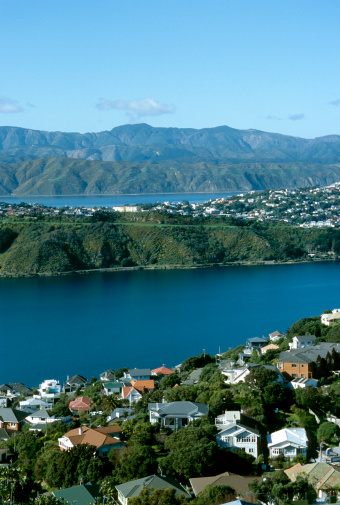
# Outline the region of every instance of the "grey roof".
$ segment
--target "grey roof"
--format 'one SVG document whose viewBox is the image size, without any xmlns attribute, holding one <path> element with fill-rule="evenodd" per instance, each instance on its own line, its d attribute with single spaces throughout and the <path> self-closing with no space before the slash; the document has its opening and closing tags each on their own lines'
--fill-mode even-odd
<svg viewBox="0 0 340 505">
<path fill-rule="evenodd" d="M 46 428 L 46 424 L 44 423 L 37 423 L 35 424 L 30 427 L 30 431 L 41 431 Z"/>
<path fill-rule="evenodd" d="M 0 385 L 0 391 L 12 391 L 12 387 L 7 384 L 4 384 Z"/>
<path fill-rule="evenodd" d="M 260 435 L 260 434 L 259 430 L 245 425 L 237 422 L 238 421 L 230 422 L 230 423 L 223 426 L 222 430 L 215 436 L 219 436 L 227 432 L 232 428 L 236 427 L 238 429 L 243 429 L 251 433 L 258 435 Z M 235 432 L 239 430 L 234 430 Z"/>
<path fill-rule="evenodd" d="M 247 342 L 254 343 L 268 343 L 268 338 L 262 337 L 252 337 L 254 338 L 249 338 L 248 337 Z"/>
<path fill-rule="evenodd" d="M 69 385 L 74 384 L 83 385 L 88 383 L 86 382 L 88 382 L 86 378 L 77 374 L 71 377 L 66 381 Z"/>
<path fill-rule="evenodd" d="M 7 430 L 3 428 L 0 428 L 0 440 L 6 440 L 10 438 L 11 434 L 7 432 Z"/>
<path fill-rule="evenodd" d="M 33 418 L 48 419 L 52 417 L 46 410 L 45 408 L 41 408 L 43 409 L 38 410 L 33 414 L 30 416 Z"/>
<path fill-rule="evenodd" d="M 17 423 L 26 418 L 28 414 L 22 411 L 15 409 L 4 407 L 0 407 L 0 418 L 3 422 L 10 423 Z"/>
<path fill-rule="evenodd" d="M 23 384 L 19 382 L 15 382 L 17 383 L 10 383 L 10 387 L 17 393 L 29 393 L 33 394 L 32 390 Z"/>
<path fill-rule="evenodd" d="M 296 363 L 301 363 L 306 364 L 316 362 L 319 356 L 325 359 L 328 353 L 332 354 L 333 348 L 338 353 L 340 353 L 340 344 L 336 343 L 330 343 L 322 342 L 315 346 L 307 346 L 301 349 L 293 349 L 280 353 L 279 357 L 277 361 L 279 362 Z"/>
<path fill-rule="evenodd" d="M 83 484 L 69 488 L 51 492 L 55 497 L 59 499 L 64 499 L 68 503 L 75 503 L 78 505 L 87 505 L 90 503 L 98 503 L 96 498 L 101 497 L 99 491 L 98 486 L 94 484 L 89 483 L 84 485 Z"/>
<path fill-rule="evenodd" d="M 148 410 L 157 412 L 160 417 L 173 416 L 190 416 L 203 415 L 207 414 L 209 410 L 209 406 L 206 404 L 194 402 L 186 401 L 176 401 L 171 403 L 152 403 L 148 404 Z"/>
<path fill-rule="evenodd" d="M 295 336 L 296 339 L 300 342 L 306 342 L 313 341 L 317 338 L 316 337 L 315 335 L 305 335 L 303 336 Z"/>
<path fill-rule="evenodd" d="M 151 376 L 151 370 L 149 369 L 140 369 L 134 368 L 136 369 L 130 369 L 128 373 L 129 373 L 131 377 L 140 376 L 147 376 L 147 375 Z"/>
<path fill-rule="evenodd" d="M 174 477 L 168 477 L 153 475 L 132 481 L 116 486 L 117 491 L 121 492 L 125 498 L 130 498 L 134 496 L 138 496 L 143 488 L 153 488 L 153 490 L 162 489 L 167 489 L 171 488 L 175 489 L 175 496 L 179 496 L 181 494 L 190 499 L 190 496 Z"/>
</svg>

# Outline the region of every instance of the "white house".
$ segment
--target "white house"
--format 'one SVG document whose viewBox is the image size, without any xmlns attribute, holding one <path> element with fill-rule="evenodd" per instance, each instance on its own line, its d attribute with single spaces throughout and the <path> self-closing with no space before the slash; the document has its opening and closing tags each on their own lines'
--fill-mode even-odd
<svg viewBox="0 0 340 505">
<path fill-rule="evenodd" d="M 307 346 L 313 346 L 315 341 L 316 337 L 315 335 L 305 335 L 303 336 L 294 336 L 292 341 L 289 345 L 290 349 L 301 349 Z"/>
<path fill-rule="evenodd" d="M 339 323 L 340 321 L 340 309 L 333 309 L 332 313 L 325 313 L 321 315 L 321 323 L 327 326 L 331 326 L 329 325 L 336 322 Z"/>
<path fill-rule="evenodd" d="M 282 455 L 288 459 L 294 459 L 299 453 L 306 457 L 307 456 L 308 440 L 306 432 L 304 428 L 285 428 L 267 435 L 267 443 L 269 451 L 269 456 L 272 458 Z"/>
<path fill-rule="evenodd" d="M 50 379 L 52 380 L 46 380 L 40 384 L 38 390 L 41 397 L 42 398 L 54 398 L 56 394 L 60 394 L 62 388 L 58 380 Z"/>
<path fill-rule="evenodd" d="M 46 409 L 42 408 L 43 409 L 38 410 L 27 417 L 26 416 L 26 420 L 33 426 L 29 429 L 32 431 L 33 430 L 41 431 L 47 424 L 59 421 L 66 423 L 71 420 L 71 416 L 69 415 L 62 418 L 58 418 L 54 415 L 51 415 Z"/>
<path fill-rule="evenodd" d="M 226 382 L 232 384 L 236 384 L 240 382 L 244 382 L 245 379 L 249 374 L 252 369 L 255 369 L 260 367 L 264 367 L 265 369 L 277 372 L 277 382 L 283 386 L 287 386 L 287 382 L 284 377 L 281 373 L 274 365 L 268 364 L 264 364 L 258 365 L 260 364 L 247 363 L 244 367 L 228 370 L 222 370 L 222 374 L 226 377 Z"/>
<path fill-rule="evenodd" d="M 141 393 L 136 389 L 132 386 L 126 386 L 122 388 L 121 393 L 119 396 L 120 399 L 124 399 L 128 400 L 131 404 L 138 402 L 142 397 Z"/>
<path fill-rule="evenodd" d="M 309 378 L 303 378 L 295 377 L 290 383 L 294 389 L 302 388 L 306 388 L 308 386 L 317 387 L 318 383 L 318 380 Z"/>
<path fill-rule="evenodd" d="M 164 427 L 174 430 L 187 426 L 191 422 L 207 414 L 209 410 L 209 406 L 205 404 L 187 401 L 177 401 L 169 403 L 152 403 L 148 404 L 148 408 L 150 415 L 150 423 L 153 424 L 157 422 L 161 424 Z"/>
<path fill-rule="evenodd" d="M 269 334 L 269 339 L 272 341 L 276 341 L 280 339 L 281 338 L 287 336 L 283 333 L 278 331 L 275 331 Z"/>
<path fill-rule="evenodd" d="M 217 443 L 220 447 L 227 448 L 231 450 L 243 450 L 247 453 L 257 458 L 261 451 L 261 437 L 259 431 L 253 428 L 240 424 L 236 421 L 231 423 L 230 423 L 220 432 L 216 436 Z"/>
</svg>

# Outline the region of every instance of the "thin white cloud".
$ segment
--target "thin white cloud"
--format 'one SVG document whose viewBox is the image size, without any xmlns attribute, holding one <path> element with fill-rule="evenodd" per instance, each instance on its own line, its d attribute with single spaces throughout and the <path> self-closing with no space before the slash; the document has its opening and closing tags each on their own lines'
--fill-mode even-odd
<svg viewBox="0 0 340 505">
<path fill-rule="evenodd" d="M 331 105 L 336 106 L 340 106 L 340 99 L 335 100 L 328 103 Z"/>
<path fill-rule="evenodd" d="M 305 114 L 301 113 L 297 113 L 299 114 L 293 114 L 288 116 L 288 119 L 292 121 L 296 121 L 301 120 L 305 118 Z"/>
<path fill-rule="evenodd" d="M 282 120 L 282 118 L 280 117 L 275 116 L 271 115 L 269 115 L 265 117 L 267 118 L 265 119 L 272 120 Z"/>
<path fill-rule="evenodd" d="M 9 114 L 14 113 L 18 113 L 23 112 L 23 109 L 17 101 L 9 98 L 7 97 L 0 97 L 0 113 L 5 113 Z"/>
<path fill-rule="evenodd" d="M 157 101 L 152 98 L 148 98 L 137 100 L 132 100 L 128 101 L 122 100 L 116 100 L 112 101 L 105 98 L 100 98 L 99 102 L 96 106 L 98 110 L 112 110 L 112 109 L 125 111 L 129 115 L 134 115 L 139 117 L 144 116 L 155 116 L 175 112 L 176 108 L 174 105 L 170 105 L 162 103 Z"/>
</svg>

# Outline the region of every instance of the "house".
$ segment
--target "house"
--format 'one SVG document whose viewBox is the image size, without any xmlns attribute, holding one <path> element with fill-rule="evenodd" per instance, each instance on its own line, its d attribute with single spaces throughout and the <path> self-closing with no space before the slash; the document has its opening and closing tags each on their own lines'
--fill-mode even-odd
<svg viewBox="0 0 340 505">
<path fill-rule="evenodd" d="M 128 420 L 134 418 L 135 416 L 130 414 L 134 411 L 133 410 L 132 408 L 128 408 L 116 407 L 118 408 L 114 409 L 110 416 L 107 417 L 108 422 L 114 421 L 118 419 L 124 420 Z"/>
<path fill-rule="evenodd" d="M 173 373 L 174 373 L 174 371 L 168 368 L 163 365 L 164 366 L 151 370 L 151 374 L 154 375 L 160 376 L 169 375 Z"/>
<path fill-rule="evenodd" d="M 314 378 L 316 379 L 325 375 L 330 369 L 338 367 L 340 359 L 340 343 L 333 343 L 323 342 L 313 346 L 307 346 L 301 349 L 293 349 L 280 353 L 277 363 L 277 367 L 284 376 L 289 380 L 290 380 L 296 377 L 307 378 Z"/>
<path fill-rule="evenodd" d="M 97 453 L 100 457 L 106 457 L 112 448 L 119 448 L 126 444 L 120 440 L 121 427 L 115 425 L 112 426 L 93 429 L 85 426 L 71 430 L 58 439 L 60 450 L 69 450 L 73 447 L 82 444 L 94 446 Z"/>
<path fill-rule="evenodd" d="M 269 451 L 269 458 L 275 458 L 281 455 L 288 459 L 292 459 L 301 454 L 305 457 L 307 456 L 308 440 L 306 432 L 304 428 L 285 428 L 267 435 L 267 443 Z"/>
<path fill-rule="evenodd" d="M 281 372 L 275 365 L 269 364 L 260 364 L 248 363 L 243 367 L 241 367 L 230 370 L 223 370 L 222 373 L 226 378 L 226 382 L 232 384 L 236 384 L 240 382 L 244 382 L 245 378 L 249 375 L 251 371 L 261 367 L 267 370 L 271 371 L 275 371 L 277 375 L 276 381 L 284 387 L 287 387 L 287 382 Z"/>
<path fill-rule="evenodd" d="M 17 409 L 8 408 L 4 407 L 0 407 L 0 428 L 4 429 L 10 435 L 15 433 L 21 431 L 24 420 L 27 416 L 27 413 Z"/>
<path fill-rule="evenodd" d="M 191 422 L 198 419 L 207 414 L 209 410 L 209 406 L 205 404 L 187 401 L 176 401 L 171 403 L 149 403 L 148 408 L 150 415 L 150 423 L 153 424 L 158 422 L 164 427 L 174 430 L 187 426 Z"/>
<path fill-rule="evenodd" d="M 45 428 L 47 424 L 54 422 L 60 421 L 66 423 L 71 421 L 71 416 L 69 415 L 62 418 L 59 418 L 54 415 L 52 415 L 45 409 L 43 408 L 31 414 L 26 417 L 26 421 L 31 424 L 30 431 L 40 431 Z"/>
<path fill-rule="evenodd" d="M 289 348 L 292 349 L 301 349 L 307 346 L 313 346 L 316 336 L 314 335 L 306 335 L 304 336 L 294 336 L 292 342 L 289 343 Z"/>
<path fill-rule="evenodd" d="M 102 384 L 104 389 L 104 394 L 108 396 L 112 394 L 120 394 L 122 390 L 122 388 L 126 385 L 122 382 L 111 382 L 109 381 L 105 382 L 105 380 Z"/>
<path fill-rule="evenodd" d="M 12 388 L 12 392 L 16 395 L 20 396 L 21 395 L 29 396 L 33 396 L 33 391 L 29 388 L 23 384 L 19 382 L 15 382 L 17 383 L 11 383 L 8 385 Z"/>
<path fill-rule="evenodd" d="M 215 424 L 219 431 L 219 432 L 216 436 L 217 443 L 220 447 L 232 450 L 242 450 L 256 458 L 261 452 L 261 436 L 256 421 L 250 417 L 245 415 L 239 411 L 227 411 L 222 415 L 218 416 L 215 420 Z"/>
<path fill-rule="evenodd" d="M 63 503 L 70 504 L 84 505 L 102 503 L 103 496 L 100 492 L 99 485 L 93 484 L 89 483 L 76 486 L 69 488 L 53 491 L 52 495 Z"/>
<path fill-rule="evenodd" d="M 38 391 L 42 399 L 43 398 L 49 398 L 54 399 L 55 395 L 59 395 L 62 389 L 60 383 L 56 380 L 52 379 L 50 380 L 46 380 L 42 382 L 39 386 Z"/>
<path fill-rule="evenodd" d="M 30 398 L 26 400 L 24 400 L 19 402 L 19 408 L 20 410 L 24 410 L 27 412 L 32 413 L 42 408 L 48 409 L 52 409 L 52 404 L 45 401 L 39 398 Z"/>
<path fill-rule="evenodd" d="M 115 486 L 118 493 L 118 501 L 119 505 L 128 505 L 130 498 L 139 496 L 142 490 L 145 489 L 155 490 L 162 489 L 174 489 L 176 498 L 177 497 L 183 494 L 185 498 L 190 498 L 190 495 L 181 485 L 175 478 L 155 475 L 150 476 L 128 482 Z"/>
<path fill-rule="evenodd" d="M 299 378 L 297 377 L 290 381 L 290 383 L 293 388 L 293 389 L 304 388 L 309 387 L 307 386 L 317 387 L 319 381 L 315 379 L 303 378 Z"/>
<path fill-rule="evenodd" d="M 331 496 L 337 495 L 337 501 L 340 501 L 340 467 L 321 462 L 302 465 L 300 463 L 284 471 L 291 481 L 295 482 L 297 477 L 300 475 L 307 478 L 309 483 L 313 486 L 318 495 L 318 499 L 327 499 Z"/>
<path fill-rule="evenodd" d="M 131 386 L 141 393 L 146 393 L 154 390 L 155 388 L 154 380 L 137 380 L 139 381 L 132 380 L 131 382 Z"/>
<path fill-rule="evenodd" d="M 100 374 L 100 380 L 103 381 L 115 382 L 116 381 L 115 372 L 114 370 L 110 369 Z"/>
<path fill-rule="evenodd" d="M 88 382 L 86 378 L 78 374 L 71 377 L 72 378 L 67 377 L 66 383 L 64 386 L 63 390 L 65 393 L 68 392 L 74 392 L 78 390 L 84 389 L 88 386 Z"/>
<path fill-rule="evenodd" d="M 339 323 L 340 321 L 340 309 L 333 309 L 332 313 L 326 313 L 321 315 L 321 323 L 327 326 L 329 326 L 333 323 Z"/>
<path fill-rule="evenodd" d="M 208 486 L 212 487 L 217 486 L 229 486 L 235 490 L 236 495 L 247 500 L 251 500 L 253 504 L 253 493 L 249 489 L 249 484 L 255 480 L 261 483 L 263 479 L 262 477 L 258 477 L 250 476 L 252 477 L 243 476 L 235 474 L 229 472 L 225 472 L 218 475 L 207 477 L 199 477 L 190 479 L 190 484 L 196 497 L 200 495 L 204 490 Z M 231 505 L 231 503 L 238 503 L 236 502 L 229 502 L 228 505 Z M 245 502 L 241 502 L 244 504 Z"/>
<path fill-rule="evenodd" d="M 272 341 L 276 341 L 282 338 L 287 336 L 283 333 L 278 331 L 275 331 L 269 334 L 269 339 Z"/>
<path fill-rule="evenodd" d="M 120 399 L 125 399 L 129 401 L 131 405 L 132 404 L 139 401 L 142 397 L 142 394 L 136 389 L 132 386 L 124 386 L 122 389 L 120 396 Z"/>
<path fill-rule="evenodd" d="M 11 402 L 9 398 L 6 396 L 0 396 L 0 407 L 8 407 Z"/>
<path fill-rule="evenodd" d="M 10 398 L 14 396 L 14 393 L 12 387 L 7 384 L 4 384 L 0 385 L 0 394 L 1 396 L 10 397 Z"/>
<path fill-rule="evenodd" d="M 261 354 L 265 354 L 267 351 L 271 350 L 275 350 L 279 349 L 279 345 L 273 344 L 269 344 L 261 348 Z"/>
<path fill-rule="evenodd" d="M 92 402 L 91 398 L 87 397 L 79 397 L 69 403 L 69 408 L 73 413 L 77 413 L 83 411 L 88 413 L 90 411 L 90 407 Z"/>
<path fill-rule="evenodd" d="M 124 377 L 130 380 L 149 380 L 151 377 L 151 370 L 149 369 L 140 369 L 134 368 L 136 369 L 131 369 L 127 372 L 124 372 Z"/>
<path fill-rule="evenodd" d="M 246 344 L 246 348 L 247 348 L 252 352 L 255 350 L 260 350 L 260 349 L 268 344 L 268 339 L 264 337 L 253 337 L 255 338 L 251 338 L 247 339 Z"/>
</svg>

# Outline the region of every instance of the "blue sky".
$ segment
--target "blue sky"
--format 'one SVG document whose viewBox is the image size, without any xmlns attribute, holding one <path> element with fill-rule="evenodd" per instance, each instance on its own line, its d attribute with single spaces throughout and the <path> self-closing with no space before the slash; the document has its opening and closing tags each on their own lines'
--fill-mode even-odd
<svg viewBox="0 0 340 505">
<path fill-rule="evenodd" d="M 0 105 L 1 125 L 52 131 L 74 131 L 83 132 L 109 130 L 122 124 L 144 122 L 153 126 L 201 128 L 225 125 L 239 129 L 251 128 L 308 138 L 340 133 L 340 32 L 339 27 L 340 3 L 332 1 L 305 0 L 2 0 L 1 5 L 1 56 Z"/>
</svg>

